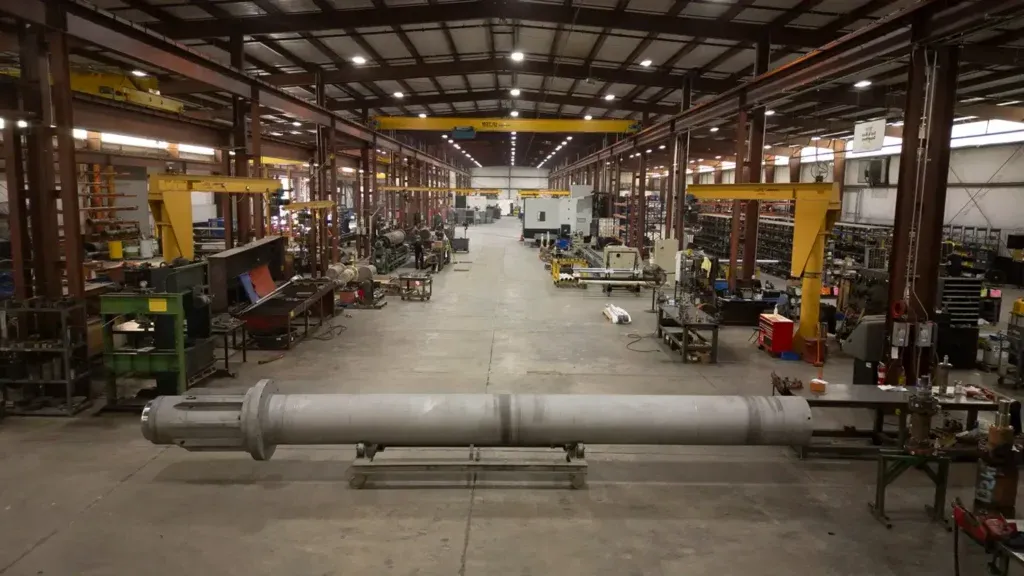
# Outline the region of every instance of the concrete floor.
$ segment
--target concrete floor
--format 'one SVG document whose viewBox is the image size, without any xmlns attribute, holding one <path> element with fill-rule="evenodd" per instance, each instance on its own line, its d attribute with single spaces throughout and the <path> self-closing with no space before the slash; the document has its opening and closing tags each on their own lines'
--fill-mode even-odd
<svg viewBox="0 0 1024 576">
<path fill-rule="evenodd" d="M 871 462 L 798 461 L 784 448 L 588 447 L 589 488 L 577 492 L 544 478 L 526 484 L 503 477 L 475 482 L 453 478 L 355 491 L 345 482 L 353 448 L 279 448 L 273 461 L 258 464 L 243 454 L 198 454 L 148 444 L 139 433 L 136 417 L 111 415 L 68 420 L 8 419 L 0 425 L 0 575 L 322 575 L 363 574 L 479 575 L 794 574 L 874 576 L 951 573 L 951 535 L 923 520 L 922 508 L 932 495 L 923 476 L 908 474 L 890 491 L 890 512 L 898 524 L 890 531 L 871 519 L 866 504 L 874 492 Z M 212 382 L 205 390 L 242 390 L 260 378 L 275 378 L 286 392 L 511 392 L 709 394 L 768 394 L 770 371 L 810 377 L 814 370 L 805 365 L 772 360 L 748 343 L 749 328 L 724 330 L 721 365 L 683 365 L 675 355 L 628 351 L 629 333 L 649 334 L 654 328 L 648 297 L 614 296 L 635 317 L 633 326 L 611 326 L 600 313 L 606 300 L 597 290 L 555 289 L 533 250 L 518 243 L 518 221 L 507 219 L 470 230 L 469 271 L 444 270 L 435 282 L 433 299 L 426 303 L 392 301 L 381 311 L 356 311 L 335 320 L 348 330 L 330 341 L 308 340 L 279 361 L 259 367 L 251 356 L 238 379 Z M 956 465 L 953 495 L 970 495 L 971 466 Z M 850 361 L 831 361 L 826 375 L 837 382 L 849 379 Z M 965 561 L 964 574 L 982 574 L 982 557 L 972 553 Z M 655 350 L 657 342 L 646 338 L 633 348 Z"/>
</svg>

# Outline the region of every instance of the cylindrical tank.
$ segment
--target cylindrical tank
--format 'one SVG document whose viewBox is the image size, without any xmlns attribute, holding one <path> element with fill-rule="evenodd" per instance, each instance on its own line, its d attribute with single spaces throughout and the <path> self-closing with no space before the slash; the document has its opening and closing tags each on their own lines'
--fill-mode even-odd
<svg viewBox="0 0 1024 576">
<path fill-rule="evenodd" d="M 406 236 L 404 231 L 400 230 L 394 230 L 383 234 L 379 237 L 384 243 L 386 247 L 396 247 L 401 245 L 405 242 Z"/>
<path fill-rule="evenodd" d="M 552 447 L 577 443 L 649 445 L 803 445 L 810 442 L 812 427 L 810 407 L 803 397 L 600 395 L 421 394 L 277 394 L 272 381 L 262 380 L 243 397 L 199 396 L 166 396 L 155 399 L 143 410 L 142 434 L 154 444 L 176 444 L 189 450 L 246 450 L 256 459 L 269 459 L 277 445 L 310 445 L 372 443 L 386 446 L 427 447 L 474 446 L 487 447 Z"/>
</svg>

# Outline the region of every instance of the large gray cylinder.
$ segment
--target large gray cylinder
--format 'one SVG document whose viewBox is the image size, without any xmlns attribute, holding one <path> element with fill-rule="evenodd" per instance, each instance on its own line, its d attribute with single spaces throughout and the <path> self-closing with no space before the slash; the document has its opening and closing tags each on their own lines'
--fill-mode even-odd
<svg viewBox="0 0 1024 576">
<path fill-rule="evenodd" d="M 175 444 L 190 450 L 245 450 L 258 460 L 270 459 L 277 445 L 374 444 L 398 447 L 549 447 L 573 444 L 692 445 L 803 445 L 809 443 L 812 431 L 811 412 L 805 399 L 797 397 L 595 395 L 429 394 L 279 394 L 271 380 L 262 380 L 243 396 L 163 396 L 149 403 L 142 414 L 142 434 L 154 444 Z"/>
<path fill-rule="evenodd" d="M 396 247 L 401 245 L 405 242 L 406 236 L 405 232 L 401 230 L 394 230 L 381 235 L 381 238 L 387 247 Z"/>
</svg>

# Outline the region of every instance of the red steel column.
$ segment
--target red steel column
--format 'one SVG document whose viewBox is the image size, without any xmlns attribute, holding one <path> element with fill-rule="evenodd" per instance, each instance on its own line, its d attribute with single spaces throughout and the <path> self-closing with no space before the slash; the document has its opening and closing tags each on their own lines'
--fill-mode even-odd
<svg viewBox="0 0 1024 576">
<path fill-rule="evenodd" d="M 741 217 L 743 213 L 741 206 L 741 201 L 737 200 L 732 203 L 732 214 L 730 238 L 729 269 L 728 281 L 730 290 L 735 290 L 738 278 L 741 274 L 738 264 L 739 255 L 740 237 L 742 230 Z M 734 183 L 743 183 L 745 164 L 747 120 L 745 95 L 741 94 L 739 100 L 739 110 L 737 118 L 735 147 L 736 151 L 734 179 Z M 744 259 L 750 259 L 750 255 L 744 254 Z"/>
<path fill-rule="evenodd" d="M 234 176 L 239 177 L 245 177 L 249 175 L 249 170 L 247 154 L 246 115 L 245 101 L 241 97 L 233 96 L 232 101 L 232 148 L 234 152 Z M 251 200 L 248 194 L 237 194 L 232 197 L 237 207 L 238 227 L 238 236 L 239 244 L 244 245 L 252 240 L 252 219 Z M 232 68 L 244 69 L 244 50 L 243 35 L 235 34 L 230 37 L 230 55 Z"/>
<path fill-rule="evenodd" d="M 688 154 L 689 150 L 689 130 L 684 134 L 678 135 L 674 140 L 674 155 L 676 168 L 675 172 L 676 177 L 670 198 L 674 196 L 674 215 L 671 220 L 674 227 L 674 237 L 678 239 L 680 249 L 682 249 L 685 230 L 684 216 L 686 207 L 685 203 L 687 186 L 687 178 L 686 171 L 689 164 Z M 683 86 L 681 110 L 688 110 L 692 105 L 692 80 L 688 75 Z"/>
</svg>

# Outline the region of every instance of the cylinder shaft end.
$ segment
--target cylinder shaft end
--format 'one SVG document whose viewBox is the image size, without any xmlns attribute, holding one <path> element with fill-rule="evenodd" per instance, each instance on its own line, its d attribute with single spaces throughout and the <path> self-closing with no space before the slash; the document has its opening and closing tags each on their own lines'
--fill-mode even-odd
<svg viewBox="0 0 1024 576">
<path fill-rule="evenodd" d="M 245 448 L 255 460 L 262 461 L 269 460 L 273 455 L 277 446 L 267 442 L 263 432 L 264 428 L 263 423 L 268 420 L 268 406 L 272 397 L 277 391 L 276 385 L 268 378 L 260 381 L 247 392 L 243 401 L 241 411 L 241 429 Z"/>
</svg>

